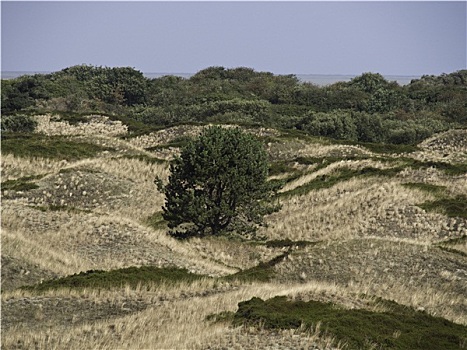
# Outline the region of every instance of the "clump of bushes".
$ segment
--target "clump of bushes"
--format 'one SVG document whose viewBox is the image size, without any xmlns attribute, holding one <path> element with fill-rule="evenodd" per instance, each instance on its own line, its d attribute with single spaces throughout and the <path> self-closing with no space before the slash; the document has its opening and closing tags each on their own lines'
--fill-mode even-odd
<svg viewBox="0 0 467 350">
<path fill-rule="evenodd" d="M 21 133 L 33 132 L 37 126 L 37 121 L 33 117 L 26 115 L 12 115 L 8 116 L 2 116 L 1 121 L 1 132 L 14 132 L 18 133 L 23 132 Z"/>
<path fill-rule="evenodd" d="M 85 65 L 78 65 L 49 74 L 39 74 L 1 81 L 2 116 L 28 112 L 67 112 L 71 123 L 79 119 L 81 113 L 97 113 L 111 115 L 125 123 L 133 135 L 148 133 L 156 128 L 181 123 L 207 123 L 212 122 L 270 126 L 287 129 L 294 132 L 299 129 L 311 135 L 363 142 L 414 144 L 437 132 L 451 128 L 465 127 L 467 111 L 465 100 L 467 69 L 439 76 L 425 76 L 404 86 L 387 80 L 379 73 L 364 73 L 348 82 L 340 82 L 324 87 L 302 82 L 295 75 L 275 75 L 269 72 L 259 72 L 244 67 L 229 69 L 222 67 L 208 67 L 188 79 L 172 76 L 149 79 L 141 72 L 129 67 L 96 67 Z"/>
<path fill-rule="evenodd" d="M 310 112 L 300 119 L 296 125 L 297 128 L 315 136 L 322 136 L 340 140 L 345 140 L 372 143 L 404 144 L 413 145 L 429 137 L 435 133 L 447 130 L 450 124 L 431 118 L 424 118 L 423 122 L 411 120 L 400 120 L 389 114 L 384 116 L 377 114 L 372 114 L 339 109 L 327 112 Z"/>
</svg>

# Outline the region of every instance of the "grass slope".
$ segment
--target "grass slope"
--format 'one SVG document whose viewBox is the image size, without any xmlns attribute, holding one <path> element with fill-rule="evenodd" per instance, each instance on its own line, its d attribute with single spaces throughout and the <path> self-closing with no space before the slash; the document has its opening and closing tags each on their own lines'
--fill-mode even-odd
<svg viewBox="0 0 467 350">
<path fill-rule="evenodd" d="M 166 235 L 167 226 L 161 215 L 164 199 L 153 183 L 155 175 L 168 180 L 168 162 L 201 127 L 188 125 L 155 131 L 134 126 L 124 138 L 112 129 L 106 137 L 96 141 L 71 132 L 70 136 L 46 136 L 39 134 L 2 134 L 3 170 L 2 199 L 2 269 L 2 343 L 5 348 L 156 348 L 309 348 L 316 349 L 341 348 L 339 341 L 350 349 L 371 348 L 407 349 L 466 348 L 465 331 L 467 308 L 465 297 L 467 235 L 465 177 L 467 165 L 462 162 L 463 143 L 458 140 L 467 135 L 459 130 L 455 144 L 446 135 L 416 147 L 338 142 L 297 132 L 274 130 L 255 130 L 266 144 L 271 159 L 270 176 L 284 187 L 278 199 L 282 205 L 281 211 L 266 217 L 266 225 L 259 229 L 260 242 L 213 237 L 179 242 Z M 208 314 L 223 315 L 245 327 L 230 328 L 230 323 L 205 321 Z M 69 115 L 61 119 L 74 123 L 87 123 L 85 115 Z M 365 300 L 373 300 L 377 296 L 399 303 L 380 300 L 366 308 Z M 314 330 L 303 335 L 298 327 L 303 323 Z M 248 327 L 259 324 L 267 328 Z"/>
</svg>

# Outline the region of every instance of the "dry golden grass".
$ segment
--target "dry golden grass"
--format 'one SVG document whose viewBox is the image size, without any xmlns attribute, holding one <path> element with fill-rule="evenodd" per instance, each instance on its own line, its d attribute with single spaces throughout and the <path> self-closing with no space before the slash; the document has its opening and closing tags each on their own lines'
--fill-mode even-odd
<svg viewBox="0 0 467 350">
<path fill-rule="evenodd" d="M 88 165 L 91 169 L 98 170 L 104 173 L 111 174 L 120 178 L 130 181 L 134 184 L 124 200 L 112 207 L 110 212 L 105 206 L 98 208 L 96 212 L 101 213 L 106 213 L 120 217 L 124 217 L 141 222 L 154 213 L 161 210 L 164 200 L 163 194 L 158 191 L 154 183 L 156 176 L 164 180 L 168 178 L 168 166 L 165 164 L 151 164 L 135 159 L 120 158 L 116 159 L 110 159 L 103 162 L 96 162 Z"/>
<path fill-rule="evenodd" d="M 300 157 L 324 157 L 328 156 L 345 158 L 351 156 L 365 156 L 372 155 L 372 153 L 364 148 L 359 146 L 341 145 L 334 145 L 324 144 L 327 142 L 319 143 L 320 142 L 310 143 L 303 140 L 295 139 L 284 140 L 280 142 L 268 143 L 268 150 L 273 159 L 283 159 L 288 160 Z"/>
<path fill-rule="evenodd" d="M 229 345 L 239 348 L 256 348 L 249 341 L 255 339 L 257 349 L 268 343 L 268 337 L 242 337 L 243 329 L 232 329 L 226 324 L 206 321 L 206 316 L 224 311 L 235 311 L 239 302 L 255 296 L 266 299 L 278 295 L 293 295 L 313 290 L 320 291 L 326 290 L 326 286 L 313 284 L 292 286 L 272 284 L 251 284 L 235 290 L 204 297 L 193 297 L 165 303 L 134 314 L 116 319 L 81 325 L 66 325 L 54 328 L 45 329 L 40 332 L 19 327 L 9 329 L 4 336 L 3 344 L 7 349 L 20 341 L 27 348 L 36 343 L 40 348 L 56 349 L 60 348 L 75 349 L 89 348 L 110 349 L 120 348 L 143 349 L 199 349 L 209 347 L 218 348 Z M 292 345 L 298 340 L 300 344 L 318 345 L 322 348 L 330 348 L 331 338 L 324 336 L 320 337 L 319 325 L 314 332 L 300 334 L 301 338 L 295 339 L 293 331 L 282 335 L 282 341 L 289 336 Z M 335 292 L 334 288 L 330 285 L 330 291 Z M 231 344 L 232 340 L 238 344 Z"/>
<path fill-rule="evenodd" d="M 10 329 L 3 335 L 6 349 L 21 340 L 26 348 L 37 342 L 41 348 L 100 348 L 104 349 L 121 348 L 165 348 L 175 349 L 196 348 L 221 348 L 225 346 L 232 348 L 264 348 L 268 343 L 267 333 L 262 337 L 254 337 L 244 329 L 232 329 L 226 324 L 219 323 L 215 324 L 206 321 L 206 316 L 226 311 L 236 311 L 237 303 L 255 296 L 265 299 L 280 295 L 286 295 L 293 299 L 331 301 L 348 308 L 365 308 L 375 311 L 384 311 L 376 305 L 356 296 L 365 293 L 395 300 L 400 303 L 418 308 L 422 307 L 431 314 L 444 317 L 459 323 L 466 323 L 465 315 L 459 315 L 455 308 L 456 304 L 465 305 L 465 300 L 458 296 L 455 300 L 450 294 L 428 289 L 421 291 L 416 286 L 402 285 L 380 285 L 367 281 L 359 283 L 351 283 L 345 286 L 321 281 L 310 281 L 304 284 L 287 285 L 274 283 L 237 286 L 234 290 L 226 291 L 205 297 L 193 295 L 213 286 L 211 281 L 202 281 L 190 285 L 184 285 L 170 289 L 159 287 L 147 290 L 105 291 L 79 292 L 82 294 L 67 294 L 63 291 L 49 292 L 46 297 L 68 297 L 91 298 L 97 301 L 111 299 L 117 308 L 125 297 L 142 298 L 157 305 L 141 312 L 116 319 L 101 321 L 91 324 L 65 325 L 38 331 L 18 327 Z M 331 340 L 327 337 L 320 337 L 318 331 L 310 334 L 300 334 L 300 344 L 319 344 L 321 349 L 330 348 Z M 3 297 L 3 299 L 28 296 L 17 292 Z M 170 299 L 156 303 L 164 294 Z M 287 343 L 287 334 L 282 334 L 280 340 Z M 247 341 L 255 340 L 255 346 Z"/>
<path fill-rule="evenodd" d="M 349 292 L 353 291 L 357 293 L 363 293 L 370 295 L 378 296 L 385 299 L 393 300 L 400 304 L 413 307 L 414 309 L 423 310 L 434 316 L 445 318 L 459 324 L 467 325 L 467 315 L 465 311 L 467 308 L 467 303 L 464 295 L 460 295 L 456 293 L 452 293 L 448 290 L 438 290 L 428 287 L 421 288 L 410 283 L 375 283 L 371 280 L 367 280 L 362 282 L 347 285 L 346 288 Z"/>
<path fill-rule="evenodd" d="M 467 162 L 467 129 L 453 129 L 442 133 L 437 134 L 423 141 L 420 146 L 423 150 L 412 155 L 419 160 L 432 160 L 436 161 L 464 163 Z"/>
<path fill-rule="evenodd" d="M 233 267 L 235 269 L 247 269 L 256 266 L 261 262 L 268 261 L 281 253 L 274 249 L 268 248 L 263 245 L 255 245 L 240 241 L 230 240 L 227 238 L 219 237 L 221 238 L 197 238 L 190 240 L 190 250 L 195 251 L 198 257 L 198 258 L 211 259 L 227 266 Z"/>
<path fill-rule="evenodd" d="M 378 161 L 374 161 L 369 159 L 364 159 L 366 160 L 350 161 L 351 160 L 337 162 L 333 163 L 326 167 L 322 169 L 308 173 L 302 176 L 297 179 L 286 184 L 279 192 L 286 192 L 292 190 L 296 188 L 304 185 L 309 182 L 314 180 L 320 176 L 330 174 L 334 172 L 339 169 L 348 168 L 354 170 L 359 170 L 368 167 L 372 167 L 378 169 L 385 169 L 389 167 L 388 165 Z M 307 173 L 315 167 L 309 167 L 306 171 Z"/>
<path fill-rule="evenodd" d="M 16 157 L 10 154 L 1 154 L 1 176 L 2 182 L 27 176 L 40 175 L 58 172 L 62 168 L 68 164 L 68 162 L 64 160 L 60 161 L 42 158 L 24 158 Z"/>
<path fill-rule="evenodd" d="M 277 274 L 276 280 L 292 283 L 300 280 L 306 283 L 312 281 L 316 283 L 325 282 L 334 284 L 341 294 L 355 295 L 365 294 L 369 296 L 377 296 L 419 309 L 420 308 L 435 316 L 440 316 L 460 324 L 467 324 L 467 302 L 465 298 L 466 287 L 465 282 L 465 273 L 462 269 L 467 260 L 444 252 L 428 243 L 396 239 L 372 238 L 368 237 L 327 243 L 294 252 L 274 268 Z"/>
<path fill-rule="evenodd" d="M 201 256 L 196 248 L 167 236 L 165 230 L 153 230 L 128 218 L 111 215 L 100 215 L 84 213 L 54 212 L 55 215 L 35 209 L 16 203 L 14 205 L 7 202 L 2 214 L 3 220 L 2 224 L 4 232 L 2 236 L 3 254 L 27 261 L 61 275 L 65 275 L 93 269 L 101 269 L 106 270 L 138 265 L 151 264 L 161 266 L 168 266 L 175 265 L 187 268 L 194 272 L 213 275 L 223 275 L 236 272 L 236 268 L 228 267 L 224 262 L 216 262 L 215 258 L 207 255 Z M 47 226 L 47 216 L 54 219 L 54 227 Z M 29 220 L 35 216 L 36 220 Z"/>
<path fill-rule="evenodd" d="M 467 242 L 460 242 L 458 243 L 452 244 L 447 245 L 447 248 L 453 249 L 457 251 L 461 252 L 467 255 Z"/>
<path fill-rule="evenodd" d="M 428 240 L 437 240 L 445 238 L 445 234 L 461 235 L 465 233 L 465 227 L 459 226 L 456 231 L 449 230 L 452 219 L 436 213 L 427 213 L 415 205 L 435 197 L 427 193 L 402 187 L 397 181 L 391 180 L 382 182 L 380 178 L 359 178 L 339 183 L 331 188 L 318 190 L 305 195 L 283 199 L 281 211 L 270 216 L 267 221 L 269 227 L 262 229 L 261 233 L 272 239 L 311 240 L 309 241 L 338 239 L 340 240 L 363 235 L 384 236 Z"/>
<path fill-rule="evenodd" d="M 27 236 L 19 231 L 12 231 L 2 228 L 2 255 L 6 256 L 10 256 L 37 266 L 42 269 L 54 272 L 60 275 L 68 275 L 94 268 L 90 261 L 85 261 L 79 256 L 63 250 L 61 246 L 56 244 L 55 240 L 47 241 L 43 238 L 39 239 L 35 237 Z"/>
<path fill-rule="evenodd" d="M 120 121 L 111 121 L 107 116 L 93 115 L 86 116 L 87 122 L 83 123 L 81 122 L 75 125 L 71 125 L 66 121 L 62 121 L 58 116 L 46 115 L 42 115 L 40 116 L 35 116 L 35 118 L 38 123 L 35 132 L 51 136 L 52 135 L 101 135 L 105 134 L 111 136 L 117 136 L 127 134 L 128 127 Z"/>
<path fill-rule="evenodd" d="M 213 323 L 205 320 L 208 315 L 225 311 L 235 311 L 238 303 L 256 296 L 264 299 L 283 294 L 296 299 L 330 301 L 347 308 L 368 308 L 374 311 L 384 310 L 370 302 L 376 296 L 395 301 L 462 324 L 467 324 L 464 274 L 452 267 L 465 262 L 465 256 L 436 248 L 437 243 L 467 235 L 467 222 L 422 210 L 416 205 L 435 198 L 429 193 L 401 185 L 408 182 L 422 182 L 445 187 L 448 195 L 467 194 L 467 177 L 449 176 L 435 169 L 408 170 L 400 173 L 397 178 L 356 178 L 304 195 L 281 199 L 283 208 L 267 218 L 268 225 L 258 232 L 269 239 L 321 241 L 319 245 L 292 249 L 289 258 L 275 266 L 276 278 L 270 283 L 229 282 L 206 278 L 195 282 L 176 285 L 156 284 L 107 290 L 54 290 L 38 294 L 28 291 L 13 290 L 2 293 L 2 303 L 24 300 L 52 304 L 61 300 L 87 300 L 97 304 L 108 303 L 120 311 L 129 300 L 144 304 L 147 308 L 103 319 L 64 324 L 59 316 L 54 320 L 44 320 L 45 314 L 38 307 L 33 327 L 19 323 L 2 331 L 3 348 L 92 349 L 142 348 L 172 349 L 273 348 L 277 345 L 287 348 L 313 347 L 327 349 L 343 347 L 320 331 L 318 324 L 312 331 L 297 330 L 274 332 L 262 329 L 231 328 L 227 323 Z M 219 238 L 202 239 L 180 242 L 168 236 L 165 229 L 155 229 L 147 226 L 147 217 L 160 211 L 165 200 L 152 181 L 157 176 L 165 180 L 168 176 L 168 164 L 153 164 L 137 159 L 127 159 L 125 155 L 155 156 L 143 148 L 168 143 L 175 138 L 198 133 L 198 128 L 178 127 L 135 139 L 123 140 L 114 137 L 112 132 L 97 135 L 95 129 L 68 129 L 74 140 L 83 140 L 115 149 L 95 158 L 72 162 L 2 156 L 2 181 L 33 175 L 49 174 L 36 182 L 41 187 L 12 199 L 2 199 L 2 254 L 38 268 L 62 276 L 92 269 L 106 270 L 137 265 L 178 266 L 203 275 L 224 276 L 269 260 L 281 253 L 280 249 Z M 314 144 L 295 140 L 268 144 L 273 159 L 291 159 L 301 156 L 309 157 L 371 155 L 364 147 Z M 335 162 L 324 169 L 313 172 L 315 166 L 301 167 L 305 175 L 287 185 L 284 191 L 294 189 L 324 174 L 328 174 L 342 167 L 357 169 L 365 167 L 386 168 L 384 163 L 372 160 Z M 460 159 L 456 152 L 465 152 L 463 144 L 447 144 L 451 133 L 422 143 L 423 150 L 413 156 L 419 159 L 437 159 L 445 152 L 450 152 L 446 159 Z M 52 128 L 64 126 L 51 121 L 44 130 L 51 133 L 63 131 Z M 57 211 L 50 210 L 53 198 L 66 204 Z M 465 241 L 448 246 L 467 253 Z M 271 130 L 250 131 L 270 136 Z M 171 151 L 166 154 L 168 159 L 174 155 Z M 323 267 L 333 262 L 328 271 Z"/>
</svg>

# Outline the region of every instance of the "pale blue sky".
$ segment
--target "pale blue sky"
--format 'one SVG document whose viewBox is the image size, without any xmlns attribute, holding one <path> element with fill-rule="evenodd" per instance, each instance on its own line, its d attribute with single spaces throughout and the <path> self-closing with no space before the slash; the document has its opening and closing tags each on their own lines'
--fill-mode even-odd
<svg viewBox="0 0 467 350">
<path fill-rule="evenodd" d="M 370 71 L 390 75 L 414 75 L 447 73 L 466 68 L 466 2 L 289 2 L 40 2 L 1 1 L 2 71 L 54 71 L 82 63 L 100 66 L 130 66 L 144 72 L 193 73 L 210 66 L 238 67 L 243 66 L 279 74 L 359 74 Z"/>
</svg>

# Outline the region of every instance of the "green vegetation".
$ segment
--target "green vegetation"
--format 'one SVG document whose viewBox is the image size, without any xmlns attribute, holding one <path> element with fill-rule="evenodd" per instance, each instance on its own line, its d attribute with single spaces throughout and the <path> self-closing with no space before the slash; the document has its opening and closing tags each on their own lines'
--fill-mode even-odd
<svg viewBox="0 0 467 350">
<path fill-rule="evenodd" d="M 418 205 L 423 209 L 429 211 L 439 211 L 450 217 L 456 217 L 467 218 L 467 196 L 463 195 L 459 195 L 452 198 L 443 198 L 433 201 L 429 201 Z"/>
<path fill-rule="evenodd" d="M 448 175 L 463 175 L 467 174 L 467 164 L 463 163 L 450 163 L 435 161 L 422 161 L 416 160 L 412 158 L 406 158 L 404 157 L 399 159 L 404 161 L 407 167 L 411 167 L 415 169 L 426 168 L 434 168 L 438 169 L 442 171 Z"/>
<path fill-rule="evenodd" d="M 126 154 L 121 157 L 128 159 L 136 159 L 140 161 L 145 162 L 149 164 L 162 164 L 166 162 L 166 160 L 154 157 L 149 156 L 145 154 L 129 155 Z"/>
<path fill-rule="evenodd" d="M 333 304 L 316 301 L 290 301 L 285 297 L 280 296 L 264 301 L 258 297 L 239 303 L 237 311 L 234 316 L 234 324 L 239 325 L 243 324 L 283 329 L 299 327 L 303 325 L 310 327 L 321 321 L 323 329 L 338 340 L 346 344 L 349 349 L 430 349 L 437 350 L 458 349 L 467 343 L 467 327 L 417 311 L 390 301 L 380 299 L 376 302 L 390 311 L 374 312 L 362 309 L 355 309 L 349 310 L 340 308 Z"/>
<path fill-rule="evenodd" d="M 284 161 L 280 161 L 278 162 L 274 162 L 270 164 L 268 172 L 270 176 L 283 174 L 286 173 L 294 173 L 297 171 L 293 167 L 288 164 L 289 163 Z"/>
<path fill-rule="evenodd" d="M 413 145 L 435 133 L 455 127 L 466 127 L 467 107 L 465 103 L 467 92 L 467 69 L 439 76 L 425 76 L 405 86 L 400 86 L 395 82 L 390 82 L 378 73 L 365 73 L 347 82 L 341 82 L 322 87 L 300 82 L 295 75 L 277 75 L 267 72 L 259 72 L 244 67 L 229 69 L 222 67 L 209 67 L 200 71 L 188 79 L 172 76 L 168 76 L 152 79 L 145 78 L 141 72 L 129 67 L 97 67 L 79 64 L 50 74 L 39 74 L 2 81 L 2 116 L 29 113 L 64 113 L 65 118 L 72 123 L 79 122 L 83 114 L 97 113 L 108 115 L 125 123 L 133 136 L 163 127 L 183 123 L 213 123 L 270 126 L 296 133 L 297 129 L 304 134 L 357 142 Z M 398 152 L 390 146 L 384 146 L 384 152 Z"/>
<path fill-rule="evenodd" d="M 435 211 L 440 212 L 450 217 L 456 217 L 467 218 L 467 196 L 463 195 L 459 195 L 452 197 L 447 196 L 445 186 L 440 186 L 423 183 L 408 183 L 403 185 L 410 188 L 420 189 L 434 195 L 438 198 L 433 201 L 428 201 L 417 205 L 427 211 Z"/>
<path fill-rule="evenodd" d="M 278 194 L 281 196 L 286 196 L 303 195 L 308 193 L 313 190 L 317 190 L 331 187 L 340 182 L 349 180 L 355 177 L 372 176 L 394 176 L 404 168 L 399 167 L 384 169 L 379 169 L 371 167 L 366 167 L 361 169 L 340 168 L 332 173 L 319 176 L 313 180 L 303 185 L 288 191 Z"/>
<path fill-rule="evenodd" d="M 461 245 L 465 245 L 467 242 L 467 235 L 463 235 L 463 236 L 457 238 L 449 239 L 449 240 L 438 243 L 437 246 L 441 249 L 450 253 L 458 254 L 464 257 L 467 257 L 467 253 L 463 251 L 456 249 L 452 248 L 452 245 L 457 245 L 457 244 Z"/>
<path fill-rule="evenodd" d="M 178 137 L 174 139 L 170 142 L 166 144 L 159 145 L 154 147 L 147 148 L 146 150 L 149 151 L 155 151 L 163 149 L 174 148 L 178 148 L 185 147 L 192 139 L 193 138 L 181 136 L 183 137 Z"/>
<path fill-rule="evenodd" d="M 2 135 L 2 153 L 7 154 L 12 154 L 19 157 L 37 157 L 57 159 L 75 160 L 97 156 L 98 152 L 114 150 L 112 148 L 104 147 L 89 143 L 81 142 L 77 142 L 65 137 L 57 136 L 47 136 L 38 134 L 26 133 L 6 133 Z"/>
<path fill-rule="evenodd" d="M 170 169 L 169 183 L 161 188 L 164 192 L 166 197 L 163 215 L 164 219 L 168 221 L 168 227 L 173 230 L 169 233 L 176 238 L 187 238 L 195 236 L 218 235 L 233 231 L 240 233 L 254 233 L 256 225 L 261 223 L 264 215 L 278 209 L 277 205 L 271 204 L 276 188 L 267 182 L 268 170 L 267 154 L 261 143 L 253 136 L 238 129 L 224 129 L 220 127 L 212 127 L 204 130 L 200 136 L 182 148 L 181 155 L 172 162 Z"/>
<path fill-rule="evenodd" d="M 38 175 L 34 176 L 30 176 L 24 177 L 14 180 L 8 180 L 4 182 L 1 183 L 1 190 L 2 192 L 6 190 L 21 191 L 27 191 L 29 190 L 38 188 L 39 186 L 33 182 L 31 181 L 36 180 L 41 178 L 46 175 Z"/>
<path fill-rule="evenodd" d="M 186 269 L 172 268 L 160 268 L 152 266 L 144 266 L 140 267 L 132 267 L 108 271 L 96 270 L 92 270 L 57 279 L 45 281 L 36 285 L 23 287 L 21 289 L 39 292 L 66 288 L 73 289 L 95 288 L 103 289 L 120 288 L 128 285 L 132 288 L 136 288 L 140 285 L 161 284 L 174 284 L 184 282 L 191 282 L 207 277 L 188 272 Z"/>
<path fill-rule="evenodd" d="M 424 183 L 406 183 L 402 185 L 404 186 L 413 189 L 417 189 L 430 193 L 437 195 L 442 195 L 446 191 L 446 187 L 444 186 L 435 185 Z"/>
<path fill-rule="evenodd" d="M 109 159 L 133 159 L 150 164 L 169 164 L 148 152 L 126 154 L 71 137 L 34 134 L 37 124 L 33 115 L 46 113 L 72 124 L 87 122 L 90 114 L 104 115 L 127 125 L 129 133 L 120 137 L 129 138 L 178 125 L 219 125 L 207 129 L 197 138 L 179 136 L 164 144 L 146 149 L 155 152 L 179 147 L 182 154 L 171 163 L 169 182 L 164 186 L 159 178 L 155 181 L 166 197 L 165 205 L 139 223 L 181 239 L 211 235 L 251 245 L 240 259 L 242 263 L 275 252 L 274 258 L 228 276 L 210 280 L 236 288 L 244 283 L 284 281 L 288 275 L 276 275 L 276 268 L 285 259 L 294 260 L 291 252 L 321 243 L 286 239 L 270 240 L 256 236 L 256 228 L 263 223 L 264 216 L 277 210 L 280 196 L 297 196 L 336 185 L 354 178 L 396 176 L 405 168 L 420 169 L 434 168 L 455 179 L 467 175 L 467 164 L 453 164 L 449 153 L 445 161 L 424 161 L 411 158 L 409 153 L 420 151 L 416 158 L 430 155 L 415 145 L 439 131 L 467 127 L 467 70 L 439 76 L 425 76 L 404 86 L 388 81 L 379 74 L 365 73 L 349 81 L 322 87 L 300 82 L 294 75 L 280 75 L 243 68 L 208 67 L 188 79 L 171 76 L 148 79 L 132 68 L 111 68 L 82 65 L 67 68 L 53 74 L 26 76 L 1 82 L 1 110 L 2 152 L 20 157 L 36 157 L 71 161 L 94 157 L 105 151 L 113 151 Z M 321 329 L 351 349 L 454 349 L 467 347 L 466 327 L 383 299 L 367 300 L 372 310 L 356 309 L 348 310 L 330 303 L 291 301 L 282 296 L 263 301 L 257 298 L 240 303 L 237 313 L 227 312 L 209 316 L 208 320 L 283 329 L 321 325 Z M 112 289 L 116 296 L 125 287 L 152 290 L 153 286 L 187 284 L 209 277 L 190 273 L 186 269 L 143 266 L 107 271 L 93 270 L 21 288 L 35 294 L 57 289 L 76 290 Z M 407 183 L 405 187 L 430 193 L 434 199 L 418 205 L 422 208 L 460 219 L 445 221 L 450 227 L 449 231 L 457 237 L 467 216 L 467 196 L 448 192 L 448 187 L 422 183 Z M 434 283 L 433 313 L 458 320 L 458 314 L 449 314 L 456 306 L 458 276 L 454 269 L 439 267 L 444 284 Z M 285 193 L 276 194 L 280 186 L 335 163 L 350 160 L 384 162 L 386 169 L 371 167 L 354 169 L 356 162 L 341 163 L 333 170 Z M 219 244 L 218 238 L 189 248 L 191 253 L 213 248 L 216 264 L 236 265 L 229 259 L 242 248 L 235 243 Z M 39 266 L 17 265 L 15 254 L 5 258 L 21 285 L 38 280 L 40 274 L 64 270 L 57 265 L 46 271 Z M 463 236 L 433 244 L 433 251 L 447 261 L 465 258 L 464 244 L 467 238 Z M 28 191 L 38 188 L 37 181 L 45 174 L 4 181 L 1 185 L 1 191 Z M 31 201 L 24 206 L 43 212 L 65 211 L 78 214 L 92 213 L 88 210 L 66 205 L 34 205 Z M 326 157 L 297 157 L 316 145 L 349 145 L 357 147 L 333 147 Z M 78 171 L 101 172 L 82 164 L 72 164 L 59 170 L 60 174 Z M 84 253 L 97 257 L 103 250 L 112 248 L 108 240 L 96 248 L 94 244 Z M 15 236 L 15 220 L 9 220 L 11 240 L 9 250 L 24 242 Z M 256 137 L 239 129 L 219 127 L 228 124 L 247 126 L 263 136 Z M 42 303 L 31 321 L 36 322 L 50 315 L 42 313 Z M 404 291 L 381 284 L 395 298 Z M 26 242 L 28 246 L 17 254 L 28 254 L 35 241 Z M 405 261 L 396 256 L 396 268 L 404 270 Z M 279 224 L 274 230 L 265 234 L 280 238 Z M 271 164 L 263 144 L 271 144 Z M 302 209 L 292 204 L 291 218 Z M 376 215 L 401 215 L 396 203 L 394 214 L 380 213 Z M 336 270 L 335 282 L 345 288 Z M 384 236 L 396 226 L 384 226 Z M 126 200 L 119 195 L 117 210 Z M 285 286 L 278 286 L 280 293 L 288 293 Z M 77 239 L 72 245 L 85 249 Z M 268 182 L 269 175 L 281 178 Z M 77 238 L 92 242 L 87 235 Z M 270 127 L 279 132 L 272 133 L 264 129 Z M 14 301 L 8 307 L 25 304 Z M 422 305 L 431 297 L 423 295 Z M 317 273 L 327 273 L 325 265 Z M 142 296 L 146 303 L 153 296 Z M 65 220 L 68 215 L 53 215 Z M 100 235 L 100 230 L 92 230 L 92 234 Z M 452 295 L 449 306 L 444 302 Z M 452 145 L 458 140 L 447 140 Z M 293 237 L 293 231 L 284 233 Z"/>
<path fill-rule="evenodd" d="M 303 241 L 293 241 L 289 239 L 285 239 L 283 240 L 272 240 L 268 241 L 265 243 L 266 247 L 271 248 L 288 248 L 297 247 L 302 248 L 308 246 L 316 245 L 319 242 Z"/>
<path fill-rule="evenodd" d="M 280 194 L 282 196 L 302 195 L 308 193 L 313 190 L 317 190 L 325 188 L 329 188 L 340 182 L 349 180 L 354 177 L 371 176 L 395 176 L 406 167 L 419 168 L 423 168 L 436 167 L 449 175 L 460 175 L 465 173 L 467 165 L 461 164 L 450 164 L 442 162 L 423 162 L 415 160 L 411 158 L 393 159 L 376 159 L 380 161 L 403 163 L 390 168 L 382 169 L 367 167 L 357 170 L 344 167 L 336 170 L 330 174 L 322 175 L 307 183 L 294 189 Z M 368 159 L 368 157 L 353 156 L 343 157 L 324 157 L 320 158 L 310 157 L 300 157 L 295 159 L 298 163 L 307 165 L 314 164 L 318 164 L 314 171 L 324 168 L 333 163 L 343 160 L 349 160 Z M 457 197 L 459 198 L 439 201 L 429 204 L 423 209 L 432 210 L 442 206 L 450 212 L 449 216 L 462 216 L 463 204 L 463 196 Z M 421 189 L 430 192 L 442 193 L 442 188 L 425 184 L 404 184 L 408 187 Z M 303 173 L 295 170 L 285 181 L 290 182 L 300 177 Z"/>
<path fill-rule="evenodd" d="M 12 115 L 8 116 L 2 116 L 1 121 L 1 133 L 8 132 L 13 132 L 17 133 L 26 132 L 30 132 L 34 131 L 37 126 L 37 122 L 31 117 L 26 115 Z"/>
<path fill-rule="evenodd" d="M 363 142 L 343 141 L 336 140 L 333 142 L 343 144 L 361 146 L 365 148 L 374 153 L 383 154 L 394 154 L 411 153 L 420 150 L 417 146 L 412 145 L 408 144 L 402 144 L 380 143 Z"/>
</svg>

